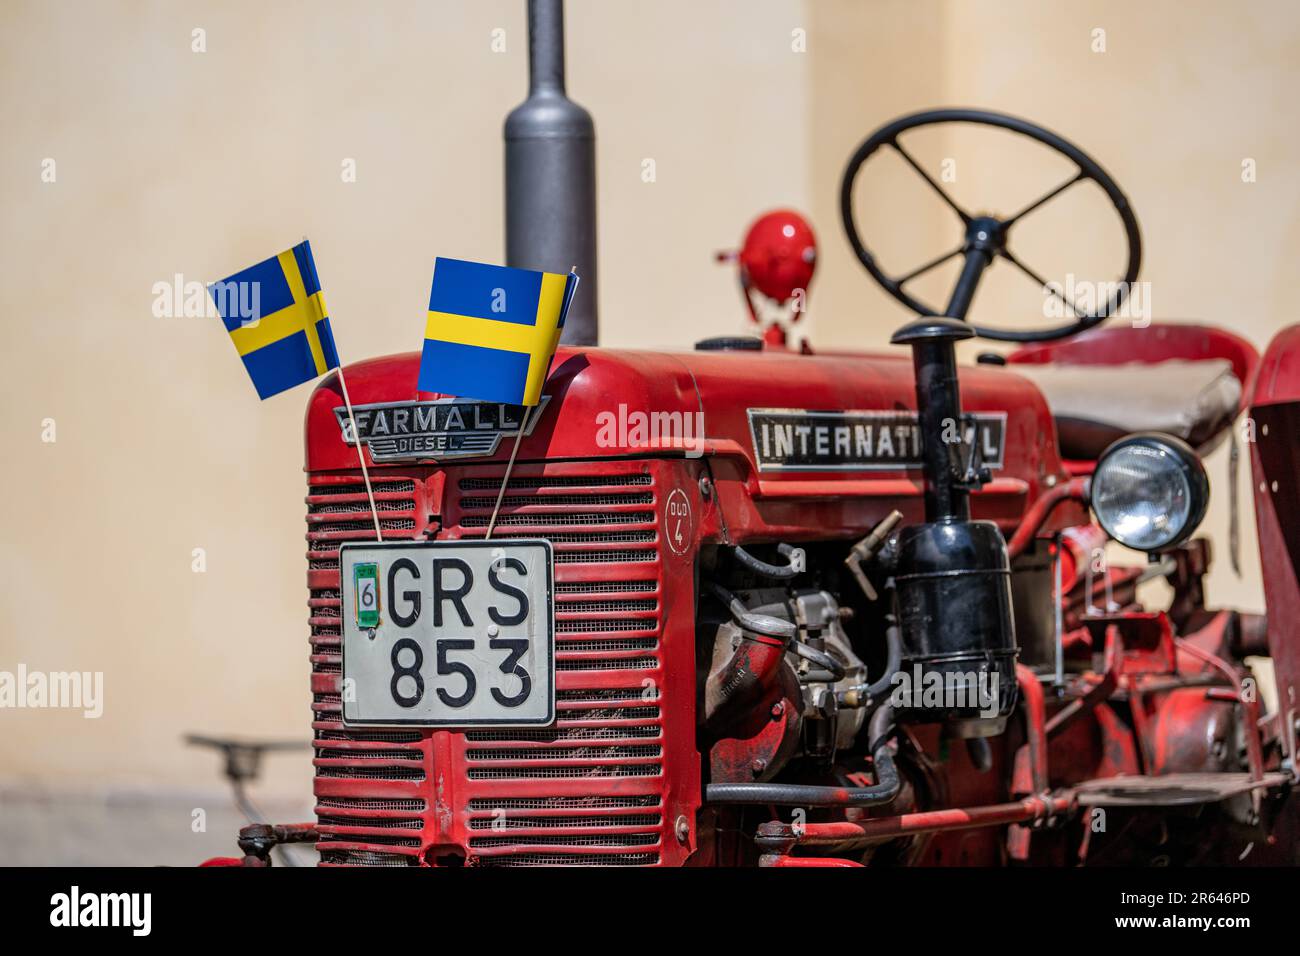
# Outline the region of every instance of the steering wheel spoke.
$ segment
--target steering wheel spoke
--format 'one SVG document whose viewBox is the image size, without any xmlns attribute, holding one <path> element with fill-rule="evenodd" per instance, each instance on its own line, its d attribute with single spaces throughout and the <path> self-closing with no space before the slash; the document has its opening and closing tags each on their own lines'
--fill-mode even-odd
<svg viewBox="0 0 1300 956">
<path fill-rule="evenodd" d="M 964 246 L 960 246 L 920 266 L 908 273 L 896 279 L 891 280 L 895 286 L 899 287 L 959 255 L 964 251 Z"/>
<path fill-rule="evenodd" d="M 1067 180 L 1035 201 L 1024 207 L 1007 219 L 1002 221 L 1002 225 L 1004 230 L 1029 213 L 1037 209 L 1069 188 L 1076 183 L 1089 178 L 1085 171 L 1081 169 L 1077 175 Z"/>
<path fill-rule="evenodd" d="M 961 219 L 964 224 L 969 224 L 972 217 L 959 206 L 948 194 L 911 155 L 901 145 L 895 138 L 889 144 L 932 188 L 943 200 Z"/>
<path fill-rule="evenodd" d="M 1045 280 L 1006 249 L 999 250 L 999 255 L 1011 263 L 1036 283 L 1044 293 L 1048 293 L 1054 296 L 1067 306 L 1076 317 L 1080 319 L 1092 318 L 1091 314 L 1080 311 L 1073 301 L 1066 297 L 1056 284 L 1050 283 Z"/>
</svg>

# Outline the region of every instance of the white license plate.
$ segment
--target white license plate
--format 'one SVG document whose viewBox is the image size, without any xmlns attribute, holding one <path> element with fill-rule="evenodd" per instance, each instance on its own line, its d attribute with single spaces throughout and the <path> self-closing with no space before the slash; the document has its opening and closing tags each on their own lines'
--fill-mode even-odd
<svg viewBox="0 0 1300 956">
<path fill-rule="evenodd" d="M 394 542 L 380 545 L 346 544 L 340 548 L 342 636 L 343 720 L 347 725 L 493 726 L 531 726 L 552 724 L 555 714 L 554 639 L 552 548 L 548 540 L 504 541 Z"/>
</svg>

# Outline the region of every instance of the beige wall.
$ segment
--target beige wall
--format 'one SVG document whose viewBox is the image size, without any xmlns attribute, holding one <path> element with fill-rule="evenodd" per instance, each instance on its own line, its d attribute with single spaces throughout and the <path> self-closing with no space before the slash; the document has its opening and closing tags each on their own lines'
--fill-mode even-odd
<svg viewBox="0 0 1300 956">
<path fill-rule="evenodd" d="M 0 669 L 104 670 L 108 687 L 102 719 L 49 711 L 0 711 L 0 788 L 212 788 L 215 759 L 181 747 L 182 731 L 304 738 L 308 721 L 300 418 L 307 388 L 259 404 L 222 332 L 210 320 L 153 316 L 154 282 L 215 279 L 310 235 L 345 360 L 415 347 L 434 254 L 501 258 L 501 120 L 525 90 L 523 1 L 345 3 L 8 2 L 0 9 L 0 208 L 3 416 L 5 525 L 0 604 Z M 837 219 L 840 168 L 863 134 L 898 113 L 935 105 L 973 105 L 1027 115 L 1079 142 L 1114 173 L 1139 210 L 1156 315 L 1226 323 L 1262 346 L 1291 316 L 1300 235 L 1295 174 L 1300 145 L 1289 98 L 1298 87 L 1300 10 L 1287 3 L 957 2 L 570 2 L 569 89 L 595 115 L 599 132 L 601 304 L 605 344 L 686 347 L 701 335 L 740 331 L 743 322 L 731 276 L 710 254 L 735 243 L 753 214 L 778 204 L 809 210 L 823 250 L 809 316 L 815 345 L 877 346 L 908 316 L 855 265 Z M 889 169 L 862 205 L 903 266 L 941 251 L 951 224 Z M 959 192 L 977 204 L 1002 188 L 1026 188 L 1039 169 L 953 137 L 926 144 L 928 161 L 957 156 Z M 1045 269 L 1082 271 L 1115 245 L 1082 211 L 1041 236 Z M 1034 317 L 1042 300 L 995 273 L 977 306 L 983 316 Z M 1260 605 L 1251 515 L 1246 511 L 1246 578 L 1216 570 L 1211 596 Z M 305 796 L 310 770 L 305 756 L 272 758 L 268 790 Z M 1259 182 L 1240 182 L 1241 158 L 1257 159 Z M 1090 52 L 1093 28 L 1107 29 L 1107 53 Z M 206 29 L 207 53 L 190 52 L 193 28 Z M 807 53 L 791 51 L 793 29 L 808 30 Z M 43 158 L 56 160 L 57 182 L 41 182 Z M 193 548 L 206 549 L 207 572 L 191 571 Z M 340 181 L 344 159 L 356 159 L 357 182 Z M 490 50 L 495 27 L 505 28 L 506 53 Z M 55 419 L 57 442 L 41 442 L 44 419 Z M 641 181 L 645 158 L 655 159 L 657 182 Z M 1222 495 L 1208 527 L 1223 535 Z"/>
</svg>

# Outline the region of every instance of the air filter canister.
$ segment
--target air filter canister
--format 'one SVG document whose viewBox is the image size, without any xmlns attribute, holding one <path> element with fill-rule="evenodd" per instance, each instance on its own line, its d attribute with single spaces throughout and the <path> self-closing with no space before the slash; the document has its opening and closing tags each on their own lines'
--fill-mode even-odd
<svg viewBox="0 0 1300 956">
<path fill-rule="evenodd" d="M 954 722 L 959 736 L 989 736 L 1001 733 L 1016 703 L 1018 690 L 1015 672 L 1017 650 L 1012 612 L 1010 568 L 1005 541 L 997 525 L 989 521 L 943 521 L 909 526 L 900 531 L 894 583 L 904 657 L 891 697 L 898 719 L 921 723 Z"/>
</svg>

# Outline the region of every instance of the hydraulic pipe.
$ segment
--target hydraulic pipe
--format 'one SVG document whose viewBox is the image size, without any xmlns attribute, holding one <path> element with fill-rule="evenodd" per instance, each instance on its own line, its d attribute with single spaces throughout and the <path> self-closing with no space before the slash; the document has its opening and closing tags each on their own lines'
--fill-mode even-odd
<svg viewBox="0 0 1300 956">
<path fill-rule="evenodd" d="M 1073 811 L 1077 799 L 1071 790 L 1048 796 L 1029 796 L 1019 801 L 985 806 L 927 811 L 848 822 L 808 823 L 796 825 L 772 822 L 760 825 L 760 839 L 775 842 L 782 840 L 803 846 L 822 845 L 864 839 L 878 840 L 940 832 L 1028 822 Z"/>
<path fill-rule="evenodd" d="M 1070 499 L 1086 502 L 1089 498 L 1090 477 L 1077 477 L 1056 486 L 1039 496 L 1028 510 L 1008 544 L 1008 556 L 1013 560 L 1027 548 L 1052 512 L 1061 502 Z"/>
<path fill-rule="evenodd" d="M 1033 793 L 1040 794 L 1046 791 L 1048 784 L 1047 734 L 1045 728 L 1045 703 L 1042 687 L 1035 673 L 1025 665 L 1016 664 L 1017 680 L 1024 704 L 1027 741 L 1017 754 L 1016 761 L 1018 767 L 1025 758 L 1020 755 L 1027 753 Z"/>
</svg>

